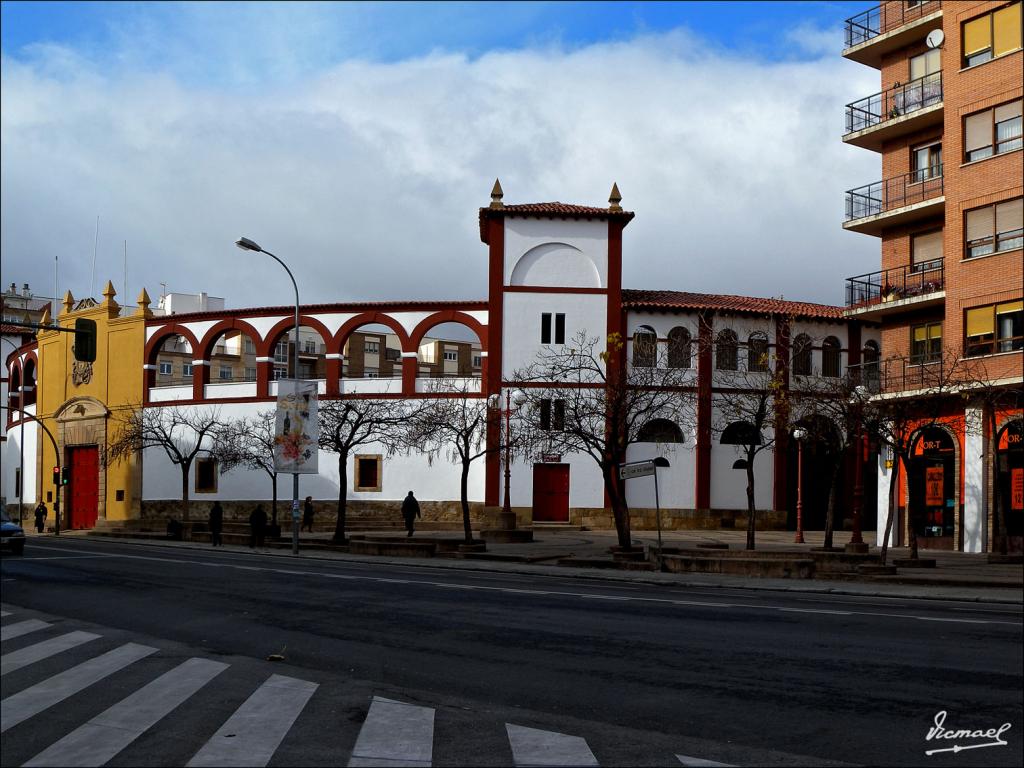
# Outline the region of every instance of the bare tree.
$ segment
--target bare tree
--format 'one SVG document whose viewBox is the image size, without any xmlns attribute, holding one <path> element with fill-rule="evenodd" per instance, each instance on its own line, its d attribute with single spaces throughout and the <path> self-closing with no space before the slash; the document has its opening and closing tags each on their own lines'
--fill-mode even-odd
<svg viewBox="0 0 1024 768">
<path fill-rule="evenodd" d="M 406 401 L 393 399 L 383 400 L 356 398 L 328 399 L 319 402 L 319 448 L 338 455 L 339 485 L 336 526 L 333 541 L 343 543 L 347 540 L 346 527 L 348 482 L 347 475 L 348 460 L 355 449 L 368 444 L 380 445 L 390 456 L 405 445 L 404 437 L 411 411 Z"/>
<path fill-rule="evenodd" d="M 219 409 L 188 406 L 169 406 L 165 407 L 134 407 L 128 411 L 107 450 L 106 461 L 111 462 L 129 461 L 147 448 L 160 448 L 180 471 L 182 487 L 183 521 L 187 523 L 190 518 L 189 477 L 192 465 L 197 456 L 205 455 L 217 460 L 221 473 L 225 472 L 232 466 L 231 453 L 224 440 L 229 425 L 221 417 Z"/>
<path fill-rule="evenodd" d="M 228 466 L 241 466 L 253 471 L 262 471 L 270 478 L 272 486 L 272 526 L 277 527 L 278 504 L 277 471 L 274 459 L 276 410 L 260 411 L 255 417 L 244 417 L 230 423 L 220 441 L 224 445 L 226 453 L 225 460 Z"/>
<path fill-rule="evenodd" d="M 503 450 L 502 442 L 488 443 L 487 436 L 489 423 L 498 418 L 498 410 L 489 408 L 487 401 L 471 388 L 469 378 L 437 378 L 429 381 L 427 388 L 428 397 L 421 401 L 410 421 L 410 428 L 406 436 L 407 446 L 419 448 L 432 460 L 441 454 L 454 463 L 461 464 L 460 485 L 460 497 L 465 541 L 469 543 L 473 542 L 468 497 L 468 478 L 472 463 L 487 455 Z"/>
<path fill-rule="evenodd" d="M 620 334 L 610 334 L 605 346 L 584 331 L 579 332 L 564 345 L 544 346 L 530 365 L 514 374 L 514 384 L 521 388 L 524 407 L 519 409 L 521 437 L 525 445 L 535 451 L 585 454 L 591 457 L 600 469 L 605 491 L 611 503 L 619 547 L 626 551 L 632 548 L 630 520 L 624 482 L 619 478 L 618 469 L 625 460 L 628 446 L 641 441 L 641 430 L 654 419 L 666 419 L 678 425 L 687 424 L 693 419 L 694 408 L 687 406 L 691 397 L 684 387 L 689 369 L 668 366 L 670 352 L 660 352 L 653 335 L 639 333 L 634 341 L 634 359 L 627 366 L 619 363 L 626 346 Z"/>
</svg>

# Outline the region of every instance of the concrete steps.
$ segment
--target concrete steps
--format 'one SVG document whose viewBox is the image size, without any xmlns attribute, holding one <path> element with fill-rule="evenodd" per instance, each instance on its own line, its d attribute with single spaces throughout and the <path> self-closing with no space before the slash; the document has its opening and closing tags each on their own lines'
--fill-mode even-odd
<svg viewBox="0 0 1024 768">
<path fill-rule="evenodd" d="M 700 555 L 683 555 L 667 554 L 662 557 L 662 566 L 665 571 L 679 573 L 709 573 L 769 578 L 811 579 L 814 575 L 815 565 L 814 559 L 795 557 L 790 553 L 756 553 L 768 557 L 734 557 L 710 556 L 705 552 Z"/>
</svg>

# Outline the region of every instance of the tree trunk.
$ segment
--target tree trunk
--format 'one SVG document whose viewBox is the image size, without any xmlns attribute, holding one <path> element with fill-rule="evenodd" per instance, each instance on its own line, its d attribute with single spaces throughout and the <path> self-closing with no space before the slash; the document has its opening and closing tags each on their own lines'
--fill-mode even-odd
<svg viewBox="0 0 1024 768">
<path fill-rule="evenodd" d="M 347 489 L 347 452 L 339 452 L 339 494 L 337 506 L 336 528 L 333 538 L 334 542 L 342 544 L 346 543 Z"/>
<path fill-rule="evenodd" d="M 182 514 L 183 518 L 183 522 L 189 522 L 190 518 L 189 482 L 190 464 L 181 464 L 182 480 L 182 495 L 183 509 Z"/>
<path fill-rule="evenodd" d="M 838 493 L 837 482 L 840 470 L 843 464 L 842 459 L 843 453 L 839 452 L 832 469 L 832 475 L 826 516 L 823 548 L 828 549 L 833 547 L 834 519 Z"/>
<path fill-rule="evenodd" d="M 614 473 L 614 464 L 606 467 L 602 466 L 602 471 L 605 483 L 605 487 L 612 505 L 613 517 L 617 533 L 618 545 L 622 551 L 630 551 L 632 547 L 630 523 L 628 506 L 624 496 L 624 481 L 618 481 Z"/>
<path fill-rule="evenodd" d="M 462 510 L 464 532 L 466 543 L 472 543 L 473 539 L 470 521 L 470 515 L 468 497 L 468 478 L 470 466 L 470 461 L 463 459 L 462 464 L 462 469 L 460 481 L 460 495 Z"/>
<path fill-rule="evenodd" d="M 276 527 L 278 523 L 277 519 L 278 515 L 278 500 L 277 477 L 277 473 L 275 472 L 271 474 L 272 484 L 272 524 Z"/>
<path fill-rule="evenodd" d="M 888 544 L 894 520 L 895 511 L 897 507 L 895 490 L 897 487 L 897 480 L 899 475 L 900 461 L 898 457 L 894 461 L 893 471 L 890 476 L 890 481 L 888 495 L 888 511 L 882 543 L 880 559 L 881 565 L 885 565 L 887 557 Z"/>
<path fill-rule="evenodd" d="M 756 513 L 755 506 L 755 480 L 753 468 L 754 455 L 748 451 L 747 465 L 746 469 L 747 481 L 746 493 L 747 497 L 748 520 L 746 542 L 746 550 L 755 550 Z"/>
</svg>

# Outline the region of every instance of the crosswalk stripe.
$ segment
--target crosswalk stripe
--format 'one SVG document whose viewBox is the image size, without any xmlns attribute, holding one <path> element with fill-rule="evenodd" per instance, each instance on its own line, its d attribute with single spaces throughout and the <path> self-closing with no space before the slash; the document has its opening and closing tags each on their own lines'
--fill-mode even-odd
<svg viewBox="0 0 1024 768">
<path fill-rule="evenodd" d="M 728 764 L 677 754 L 676 756 L 682 765 L 688 768 L 733 768 L 732 764 Z"/>
<path fill-rule="evenodd" d="M 0 701 L 0 733 L 5 731 L 71 696 L 136 661 L 157 652 L 155 648 L 132 643 L 128 643 L 45 680 Z"/>
<path fill-rule="evenodd" d="M 513 755 L 514 766 L 599 766 L 598 762 L 584 739 L 579 737 L 505 723 Z"/>
<path fill-rule="evenodd" d="M 39 661 L 100 637 L 100 635 L 81 631 L 75 631 L 44 641 L 35 644 L 4 655 L 0 659 L 0 676 L 4 675 Z"/>
<path fill-rule="evenodd" d="M 221 727 L 188 763 L 187 767 L 264 766 L 270 761 L 281 742 L 317 688 L 319 684 L 275 674 L 262 684 Z"/>
<path fill-rule="evenodd" d="M 0 641 L 5 641 L 19 637 L 29 633 L 50 627 L 50 623 L 35 619 L 28 620 L 3 626 L 0 630 Z"/>
<path fill-rule="evenodd" d="M 24 764 L 28 766 L 102 766 L 114 757 L 165 716 L 183 703 L 211 680 L 227 668 L 229 664 L 198 658 L 191 658 L 156 679 L 70 733 Z"/>
<path fill-rule="evenodd" d="M 408 768 L 431 768 L 434 721 L 434 709 L 404 703 L 374 696 L 367 716 L 360 731 L 348 765 L 352 768 L 361 768 L 375 766 L 404 766 Z"/>
</svg>

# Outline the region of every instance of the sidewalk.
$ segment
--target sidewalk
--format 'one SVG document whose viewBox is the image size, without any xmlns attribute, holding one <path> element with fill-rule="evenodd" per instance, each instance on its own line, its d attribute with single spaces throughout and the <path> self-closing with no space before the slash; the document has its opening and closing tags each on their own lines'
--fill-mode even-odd
<svg viewBox="0 0 1024 768">
<path fill-rule="evenodd" d="M 353 555 L 331 543 L 331 533 L 302 534 L 299 557 L 304 558 L 425 567 L 570 577 L 604 581 L 680 586 L 760 590 L 1002 603 L 1021 605 L 1024 601 L 1024 565 L 988 564 L 987 555 L 920 550 L 919 555 L 936 559 L 935 569 L 899 569 L 897 576 L 859 577 L 855 580 L 756 578 L 718 574 L 612 570 L 558 566 L 561 557 L 610 559 L 609 548 L 617 543 L 615 531 L 582 531 L 537 527 L 533 543 L 487 543 L 487 559 L 466 559 L 443 557 L 393 557 Z M 721 543 L 736 551 L 745 547 L 746 531 L 711 530 L 663 532 L 662 540 L 665 547 L 693 547 L 700 543 Z M 806 532 L 804 545 L 792 544 L 793 532 L 761 531 L 757 533 L 757 551 L 807 553 L 823 544 L 823 532 Z M 107 537 L 76 531 L 62 533 L 63 537 L 186 549 L 211 549 L 208 544 L 172 541 L 160 538 Z M 286 535 L 259 554 L 292 558 L 290 540 Z M 453 530 L 416 534 L 416 541 L 461 540 L 461 535 Z M 633 539 L 637 545 L 657 545 L 657 532 L 634 532 Z M 356 533 L 389 538 L 403 542 L 406 536 L 390 531 Z M 889 549 L 889 561 L 910 556 L 906 548 Z M 227 545 L 218 550 L 233 553 L 254 553 L 248 547 Z M 849 540 L 849 532 L 835 532 L 834 545 L 841 546 Z M 33 542 L 53 535 L 29 533 L 28 553 Z M 864 541 L 874 542 L 875 532 L 865 532 Z"/>
</svg>

